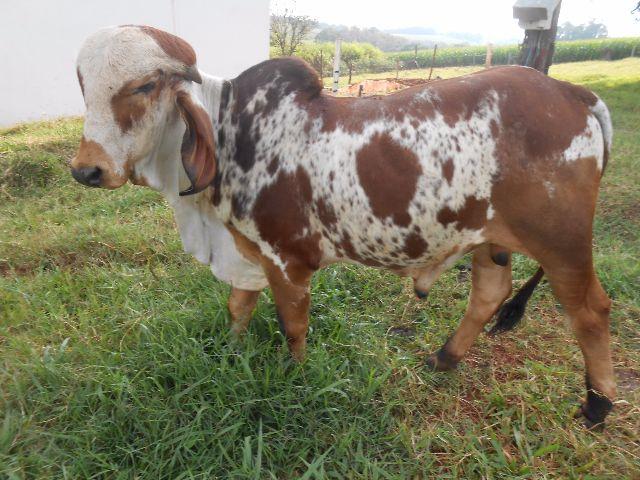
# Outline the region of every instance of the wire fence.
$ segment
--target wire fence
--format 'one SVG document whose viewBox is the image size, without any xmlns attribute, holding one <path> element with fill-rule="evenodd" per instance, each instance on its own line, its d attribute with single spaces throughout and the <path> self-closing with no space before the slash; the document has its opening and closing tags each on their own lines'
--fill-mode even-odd
<svg viewBox="0 0 640 480">
<path fill-rule="evenodd" d="M 358 70 L 362 73 L 412 69 L 422 69 L 431 67 L 433 62 L 434 68 L 471 66 L 485 64 L 487 56 L 487 46 L 471 46 L 469 47 L 450 47 L 438 49 L 434 60 L 433 49 L 423 49 L 416 52 L 411 51 L 388 53 L 382 61 L 363 66 Z M 564 63 L 595 60 L 616 60 L 634 56 L 640 56 L 640 37 L 628 38 L 557 42 L 553 59 L 553 63 Z M 507 46 L 493 46 L 491 65 L 506 65 L 518 63 L 520 51 L 517 44 Z"/>
</svg>

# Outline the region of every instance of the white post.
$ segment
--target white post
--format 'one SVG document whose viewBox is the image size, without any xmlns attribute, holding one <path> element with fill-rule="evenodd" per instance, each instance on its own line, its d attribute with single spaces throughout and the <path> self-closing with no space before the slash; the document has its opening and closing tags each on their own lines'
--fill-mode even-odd
<svg viewBox="0 0 640 480">
<path fill-rule="evenodd" d="M 340 71 L 341 57 L 341 40 L 336 38 L 335 45 L 334 61 L 333 70 L 333 83 L 332 90 L 334 93 L 338 91 L 338 87 Z"/>
</svg>

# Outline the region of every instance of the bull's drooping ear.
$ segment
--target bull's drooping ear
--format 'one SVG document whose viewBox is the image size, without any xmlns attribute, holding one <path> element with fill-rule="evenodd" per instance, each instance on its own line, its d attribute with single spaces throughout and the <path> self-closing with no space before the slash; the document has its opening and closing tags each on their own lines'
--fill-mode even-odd
<svg viewBox="0 0 640 480">
<path fill-rule="evenodd" d="M 194 102 L 189 93 L 180 90 L 177 94 L 177 105 L 186 124 L 181 150 L 182 161 L 184 168 L 191 183 L 191 187 L 178 193 L 182 196 L 194 194 L 202 191 L 210 185 L 216 175 L 216 166 L 213 130 L 210 117 L 202 107 Z"/>
</svg>

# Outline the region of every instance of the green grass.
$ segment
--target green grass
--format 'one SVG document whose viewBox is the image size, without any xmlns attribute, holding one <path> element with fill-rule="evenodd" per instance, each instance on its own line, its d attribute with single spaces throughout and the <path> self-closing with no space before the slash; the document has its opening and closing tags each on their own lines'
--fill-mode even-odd
<svg viewBox="0 0 640 480">
<path fill-rule="evenodd" d="M 584 391 L 582 357 L 545 283 L 536 293 L 522 328 L 494 340 L 482 335 L 459 370 L 451 374 L 430 373 L 422 367 L 426 354 L 437 348 L 454 329 L 465 308 L 470 279 L 455 268 L 443 276 L 425 302 L 415 301 L 409 281 L 364 267 L 334 266 L 315 275 L 308 361 L 300 365 L 291 362 L 278 329 L 271 295 L 263 294 L 248 336 L 238 344 L 227 335 L 225 302 L 229 289 L 182 251 L 170 212 L 160 197 L 147 189 L 127 186 L 113 192 L 81 188 L 69 176 L 66 164 L 81 136 L 81 119 L 24 125 L 0 132 L 0 478 L 231 478 L 235 479 L 540 478 L 640 478 L 640 210 L 640 59 L 554 66 L 553 75 L 587 85 L 601 95 L 611 107 L 616 131 L 614 151 L 604 179 L 596 226 L 596 263 L 605 288 L 613 298 L 612 331 L 620 395 L 605 433 L 590 433 L 571 417 Z M 518 286 L 534 271 L 534 263 L 517 257 L 514 283 Z"/>
</svg>

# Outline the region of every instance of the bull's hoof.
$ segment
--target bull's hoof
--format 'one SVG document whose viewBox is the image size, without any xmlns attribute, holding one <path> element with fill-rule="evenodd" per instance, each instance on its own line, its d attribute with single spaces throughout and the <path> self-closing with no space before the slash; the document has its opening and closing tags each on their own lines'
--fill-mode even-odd
<svg viewBox="0 0 640 480">
<path fill-rule="evenodd" d="M 587 401 L 582 404 L 574 416 L 576 418 L 582 418 L 584 426 L 589 430 L 596 431 L 603 431 L 605 424 L 605 419 L 608 414 L 613 408 L 613 404 L 607 397 L 592 390 L 588 390 L 587 397 Z"/>
<path fill-rule="evenodd" d="M 578 409 L 574 415 L 574 419 L 582 419 L 582 423 L 585 429 L 596 432 L 603 431 L 605 424 L 604 417 L 600 418 L 595 417 L 592 412 L 589 412 L 587 404 L 583 403 Z"/>
<path fill-rule="evenodd" d="M 593 389 L 587 378 L 587 398 L 578 411 L 575 416 L 578 417 L 583 417 L 583 423 L 587 429 L 595 431 L 600 431 L 604 428 L 605 418 L 613 408 L 613 403 L 607 396 Z"/>
<path fill-rule="evenodd" d="M 446 343 L 442 348 L 435 353 L 430 355 L 425 362 L 427 367 L 432 370 L 438 372 L 444 372 L 448 371 L 455 370 L 459 362 L 460 361 L 456 359 L 446 351 Z"/>
</svg>

